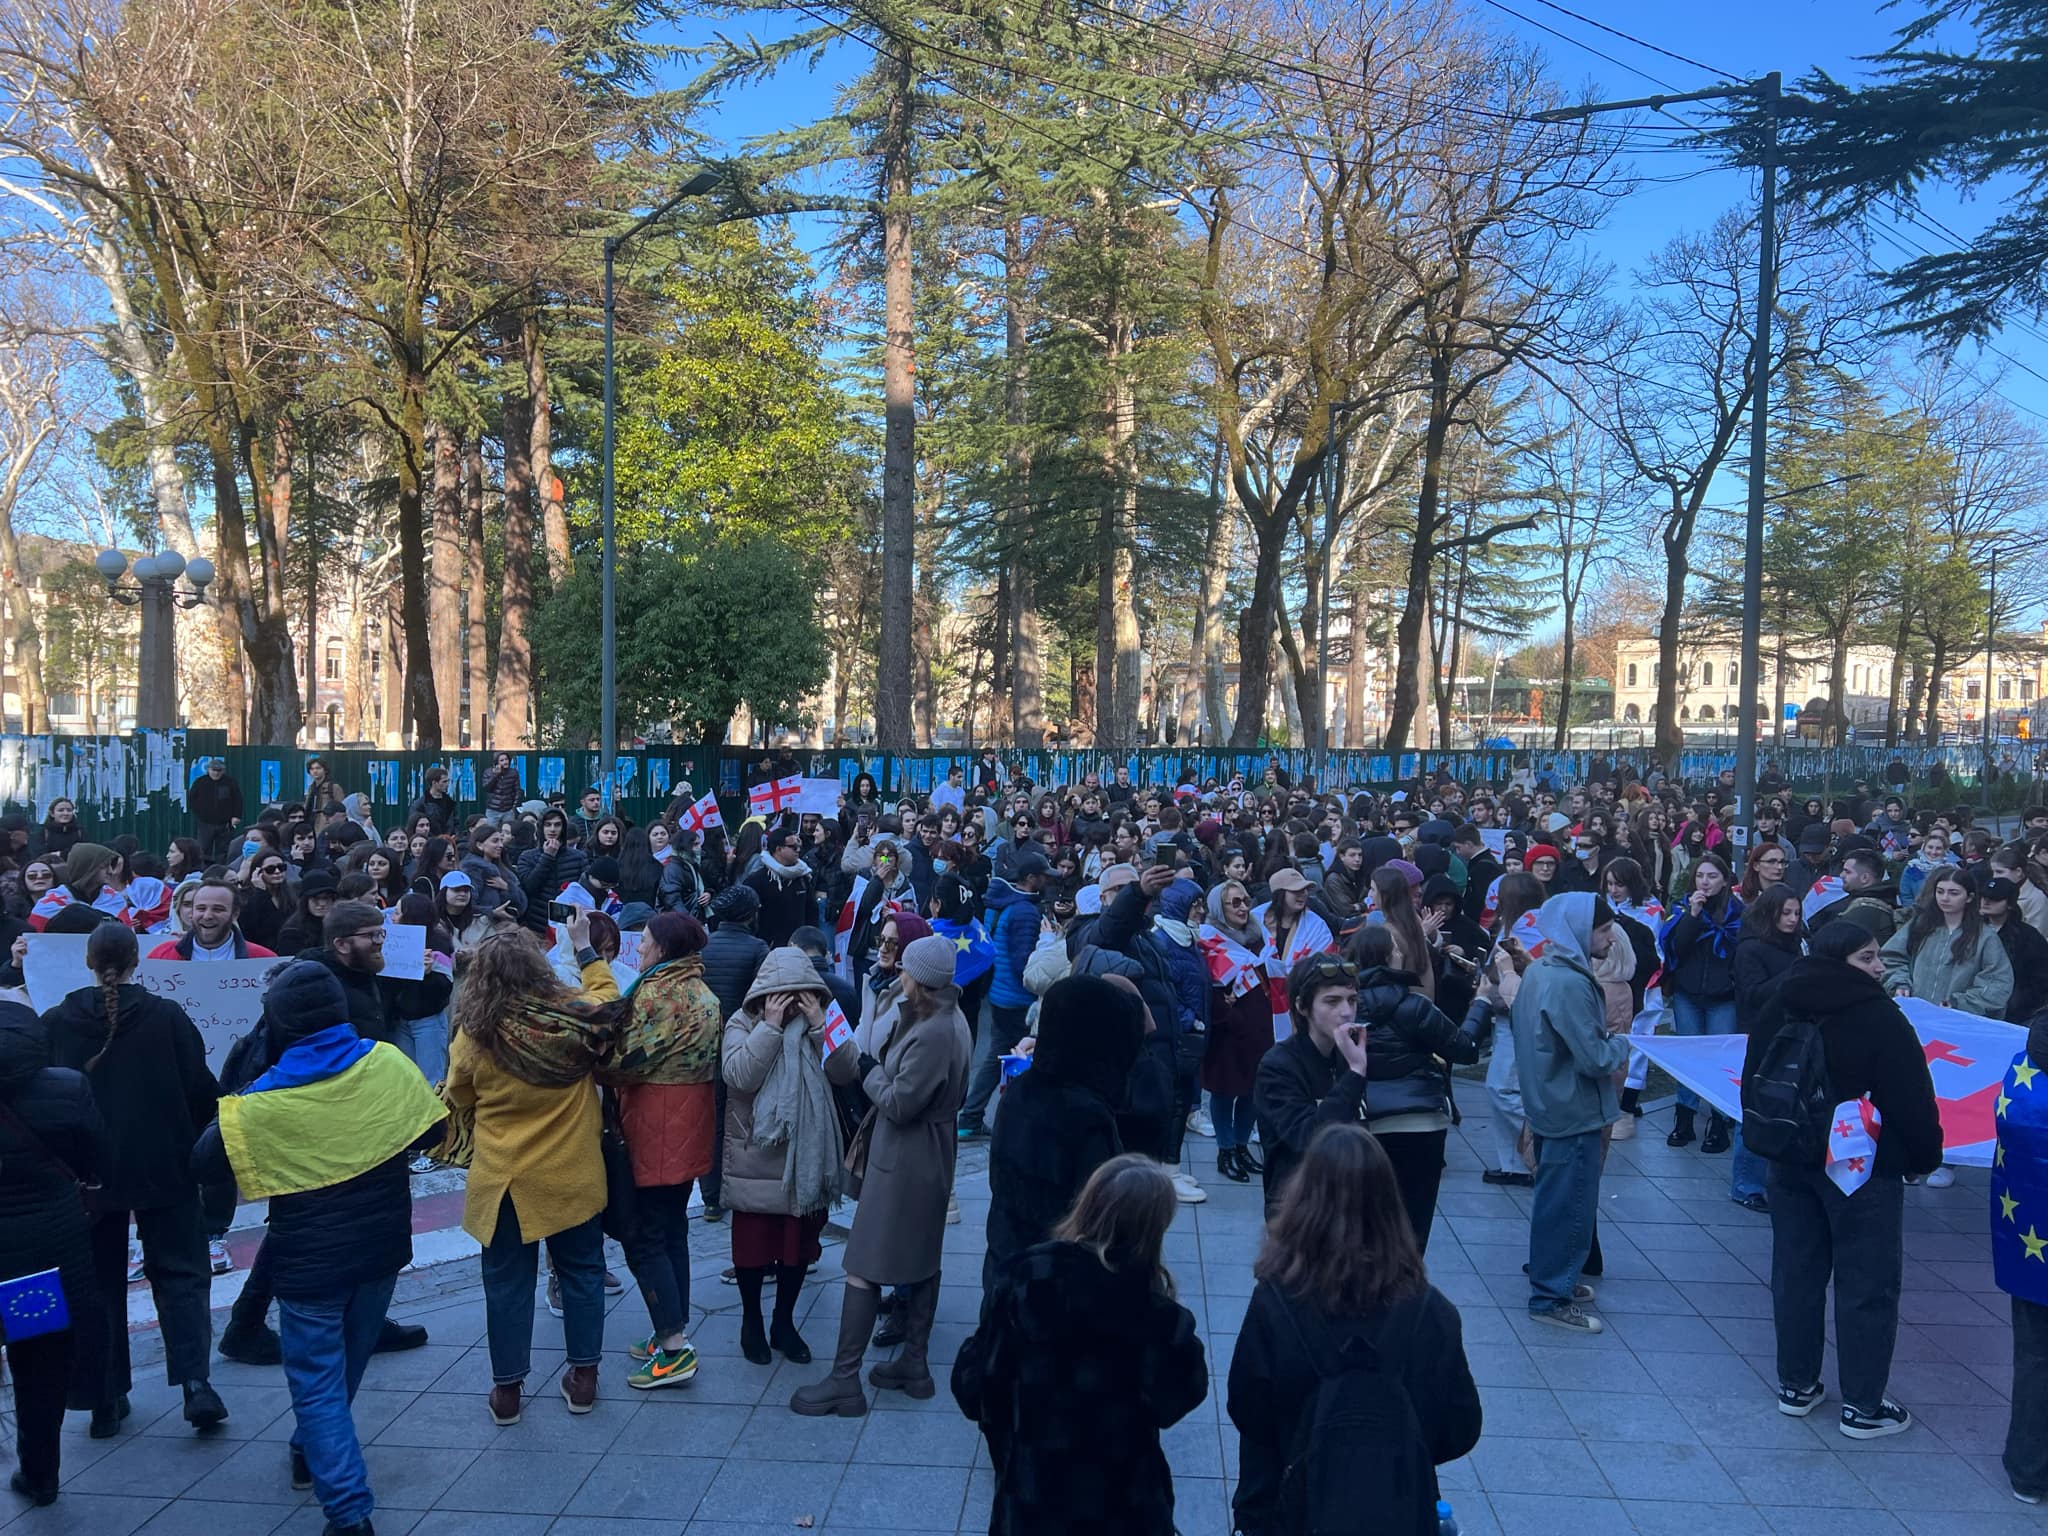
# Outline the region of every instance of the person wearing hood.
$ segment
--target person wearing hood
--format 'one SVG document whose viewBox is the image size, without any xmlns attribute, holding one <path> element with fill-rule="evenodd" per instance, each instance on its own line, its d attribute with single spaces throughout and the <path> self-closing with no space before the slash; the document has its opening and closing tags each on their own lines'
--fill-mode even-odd
<svg viewBox="0 0 2048 1536">
<path fill-rule="evenodd" d="M 1417 990 L 1418 977 L 1395 964 L 1395 934 L 1386 924 L 1363 927 L 1352 941 L 1350 956 L 1359 966 L 1357 1017 L 1366 1026 L 1367 1071 L 1365 1121 L 1390 1158 L 1418 1249 L 1427 1249 L 1445 1158 L 1445 1147 L 1455 1111 L 1449 1064 L 1470 1064 L 1479 1060 L 1478 1034 L 1490 1025 L 1494 1006 L 1488 1000 L 1473 998 L 1462 1025 L 1442 1013 L 1431 999 Z"/>
<path fill-rule="evenodd" d="M 75 841 L 63 856 L 63 879 L 33 904 L 27 919 L 29 929 L 38 932 L 46 931 L 53 916 L 73 904 L 91 907 L 117 919 L 124 918 L 127 904 L 124 897 L 106 884 L 118 857 L 112 849 L 96 843 Z M 58 856 L 45 853 L 44 862 L 52 862 Z"/>
<path fill-rule="evenodd" d="M 1477 967 L 1491 949 L 1491 940 L 1484 928 L 1464 914 L 1463 897 L 1449 875 L 1429 875 L 1418 894 L 1418 917 L 1434 914 L 1438 934 L 1435 1000 L 1444 1013 L 1452 1018 L 1463 1018 L 1477 990 Z"/>
<path fill-rule="evenodd" d="M 1879 852 L 1887 858 L 1903 858 L 1911 852 L 1912 825 L 1903 801 L 1898 795 L 1886 796 L 1879 813 L 1870 821 L 1865 829 L 1868 835 L 1877 841 Z"/>
<path fill-rule="evenodd" d="M 489 912 L 501 901 L 512 900 L 520 910 L 522 922 L 535 932 L 545 934 L 548 928 L 548 908 L 566 887 L 581 880 L 590 856 L 573 840 L 567 816 L 559 807 L 549 807 L 539 820 L 535 844 L 519 853 L 514 881 L 503 881 L 503 841 L 493 845 L 487 830 L 472 828 L 471 854 L 462 867 L 477 883 L 479 908 Z M 524 904 L 511 896 L 511 887 L 516 884 Z M 495 867 L 479 870 L 479 857 Z"/>
<path fill-rule="evenodd" d="M 222 1098 L 219 1120 L 202 1135 L 193 1155 L 194 1172 L 209 1182 L 233 1180 L 250 1200 L 267 1200 L 270 1279 L 279 1303 L 281 1355 L 295 1420 L 288 1451 L 293 1489 L 313 1489 L 333 1536 L 371 1536 L 374 1501 L 350 1406 L 380 1336 L 398 1273 L 413 1260 L 407 1157 L 442 1140 L 446 1110 L 427 1083 L 395 1048 L 362 1040 L 348 1022 L 347 998 L 330 971 L 296 960 L 274 974 L 264 994 L 262 1027 L 277 1060 L 237 1094 Z"/>
<path fill-rule="evenodd" d="M 850 1031 L 837 1041 L 827 1041 L 826 1005 L 830 992 L 801 950 L 787 947 L 768 950 L 742 1005 L 725 1021 L 721 1072 L 727 1087 L 721 1198 L 730 1215 L 732 1260 L 742 1305 L 741 1352 L 754 1364 L 769 1364 L 774 1350 L 795 1364 L 809 1364 L 812 1354 L 796 1328 L 795 1308 L 807 1266 L 817 1263 L 828 1210 L 840 1198 L 843 1139 L 832 1087 L 856 1080 L 859 1056 Z M 777 1281 L 772 1325 L 764 1329 L 760 1301 L 770 1271 Z"/>
<path fill-rule="evenodd" d="M 986 1438 L 994 1484 L 989 1529 L 1005 1536 L 1174 1536 L 1174 1478 L 1159 1436 L 1201 1404 L 1209 1391 L 1208 1364 L 1194 1317 L 1177 1299 L 1162 1257 L 1164 1235 L 1177 1207 L 1175 1194 L 1161 1167 L 1141 1154 L 1123 1154 L 1097 1168 L 1049 1240 L 1033 1246 L 1004 1265 L 978 1331 L 963 1344 L 950 1379 L 955 1402 Z"/>
<path fill-rule="evenodd" d="M 1887 1395 L 1902 1283 L 1904 1180 L 1940 1166 L 1944 1139 L 1933 1085 L 1918 1034 L 1885 992 L 1885 965 L 1876 939 L 1855 923 L 1834 923 L 1813 936 L 1813 953 L 1790 967 L 1747 1039 L 1742 1088 L 1745 1111 L 1753 1107 L 1757 1073 L 1778 1033 L 1796 1020 L 1818 1025 L 1828 1100 L 1844 1104 L 1867 1096 L 1881 1123 L 1865 1181 L 1846 1190 L 1827 1171 L 1825 1149 L 1809 1160 L 1768 1162 L 1767 1179 L 1773 1237 L 1771 1286 L 1781 1413 L 1804 1417 L 1824 1399 L 1821 1375 L 1828 1323 L 1826 1301 L 1832 1275 L 1836 1349 L 1842 1397 L 1841 1433 L 1862 1440 L 1898 1433 L 1911 1426 L 1911 1414 Z"/>
<path fill-rule="evenodd" d="M 1904 909 L 1914 904 L 1925 881 L 1938 868 L 1956 866 L 1957 862 L 1950 852 L 1950 835 L 1944 828 L 1934 827 L 1925 834 L 1917 851 L 1900 874 L 1898 885 L 1898 905 Z"/>
<path fill-rule="evenodd" d="M 102 1439 L 118 1433 L 121 1403 L 131 1386 L 127 1299 L 127 1238 L 132 1213 L 164 1340 L 166 1378 L 183 1391 L 185 1420 L 203 1431 L 221 1424 L 229 1414 L 208 1380 L 212 1339 L 207 1225 L 191 1163 L 194 1144 L 214 1115 L 219 1086 L 206 1064 L 203 1039 L 183 1008 L 133 982 L 140 955 L 134 934 L 116 923 L 102 923 L 88 936 L 85 960 L 97 982 L 68 994 L 47 1017 L 53 1064 L 85 1073 L 111 1135 L 111 1158 L 90 1219 L 92 1258 L 101 1312 L 84 1320 L 71 1404 L 92 1411 L 91 1434 Z"/>
<path fill-rule="evenodd" d="M 1217 1143 L 1219 1173 L 1241 1184 L 1264 1174 L 1264 1166 L 1250 1146 L 1256 1119 L 1254 1093 L 1259 1063 L 1274 1044 L 1272 1007 L 1262 955 L 1266 936 L 1252 916 L 1251 894 L 1240 880 L 1225 879 L 1210 889 L 1198 942 L 1205 957 L 1210 985 L 1208 1042 L 1201 1069 L 1201 1085 L 1210 1095 L 1210 1117 Z"/>
<path fill-rule="evenodd" d="M 801 836 L 796 823 L 790 822 L 771 831 L 763 841 L 761 857 L 741 883 L 753 890 L 760 901 L 759 934 L 770 949 L 786 946 L 794 930 L 817 923 L 813 876 L 802 858 Z"/>
<path fill-rule="evenodd" d="M 942 1248 L 957 1156 L 955 1116 L 966 1085 L 971 1042 L 955 982 L 957 950 L 952 940 L 932 933 L 905 948 L 900 998 L 888 1034 L 859 1055 L 861 1087 L 871 1106 L 854 1138 L 847 1160 L 849 1184 L 858 1201 L 843 1259 L 846 1280 L 834 1367 L 825 1380 L 796 1390 L 789 1406 L 799 1415 L 855 1417 L 867 1412 L 859 1371 L 879 1314 L 883 1286 L 896 1286 L 904 1296 L 903 1352 L 898 1358 L 875 1367 L 870 1384 L 925 1400 L 936 1394 L 926 1359 L 939 1296 Z"/>
<path fill-rule="evenodd" d="M 1842 893 L 1837 899 L 1815 909 L 1807 919 L 1809 930 L 1815 932 L 1830 923 L 1843 918 L 1853 920 L 1875 934 L 1881 944 L 1891 936 L 1898 922 L 1899 888 L 1888 877 L 1884 861 L 1873 850 L 1858 848 L 1843 853 L 1840 874 Z"/>
<path fill-rule="evenodd" d="M 1138 1058 L 1146 1025 L 1145 1009 L 1133 986 L 1115 979 L 1087 975 L 1063 977 L 1044 993 L 1030 1066 L 1005 1087 L 1002 1113 L 996 1117 L 989 1153 L 990 1201 L 983 1272 L 984 1318 L 1000 1272 L 1011 1259 L 1046 1240 L 1096 1168 L 1123 1152 L 1116 1116 L 1129 1073 Z"/>
<path fill-rule="evenodd" d="M 1536 1141 L 1537 1162 L 1530 1230 L 1530 1318 L 1583 1334 L 1603 1331 L 1601 1321 L 1583 1309 L 1594 1294 L 1580 1279 L 1592 1247 L 1606 1129 L 1619 1114 L 1614 1080 L 1629 1058 L 1628 1037 L 1608 1030 L 1604 998 L 1591 964 L 1608 952 L 1617 934 L 1605 899 L 1581 891 L 1548 898 L 1538 911 L 1536 925 L 1544 940 L 1541 954 L 1522 975 L 1510 1011 L 1523 1112 Z"/>
<path fill-rule="evenodd" d="M 13 1385 L 18 1467 L 10 1482 L 14 1492 L 38 1505 L 48 1505 L 59 1495 L 62 1416 L 77 1359 L 98 1336 L 104 1311 L 96 1286 L 88 1215 L 79 1196 L 79 1183 L 99 1184 L 112 1164 L 111 1142 L 84 1074 L 52 1065 L 48 1024 L 23 1005 L 0 1002 L 0 1245 L 9 1275 L 34 1276 L 54 1269 L 70 1319 L 69 1327 L 7 1341 L 6 1354 Z"/>
<path fill-rule="evenodd" d="M 1028 850 L 1013 860 L 1009 879 L 993 878 L 988 889 L 989 934 L 994 948 L 993 977 L 989 991 L 989 1025 L 977 1034 L 972 1072 L 960 1109 L 957 1133 L 964 1140 L 982 1134 L 986 1110 L 1000 1080 L 1001 1060 L 1028 1031 L 1027 1014 L 1035 998 L 1023 981 L 1024 969 L 1044 929 L 1042 896 L 1051 868 L 1044 855 Z"/>
</svg>

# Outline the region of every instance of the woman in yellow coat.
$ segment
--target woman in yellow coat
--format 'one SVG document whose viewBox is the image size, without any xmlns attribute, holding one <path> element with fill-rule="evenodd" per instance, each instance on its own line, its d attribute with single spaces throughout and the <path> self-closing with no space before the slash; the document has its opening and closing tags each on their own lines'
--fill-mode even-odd
<svg viewBox="0 0 2048 1536">
<path fill-rule="evenodd" d="M 468 953 L 452 1016 L 454 1031 L 444 1094 L 456 1118 L 473 1118 L 473 1148 L 462 1227 L 484 1245 L 482 1268 L 493 1384 L 488 1407 L 498 1425 L 518 1423 L 530 1356 L 539 1242 L 546 1240 L 562 1295 L 568 1367 L 560 1387 L 572 1413 L 587 1413 L 594 1407 L 604 1322 L 602 1211 L 606 1203 L 606 1181 L 600 1145 L 601 1114 L 593 1070 L 610 1052 L 625 1013 L 609 968 L 590 947 L 587 917 L 579 912 L 568 925 L 583 983 L 580 994 L 558 980 L 534 935 L 516 928 L 488 937 Z"/>
</svg>

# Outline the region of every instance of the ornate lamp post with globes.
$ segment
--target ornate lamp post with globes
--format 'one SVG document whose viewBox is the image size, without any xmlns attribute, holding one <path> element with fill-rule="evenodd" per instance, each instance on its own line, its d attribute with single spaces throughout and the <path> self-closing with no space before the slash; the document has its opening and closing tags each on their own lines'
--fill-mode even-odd
<svg viewBox="0 0 2048 1536">
<path fill-rule="evenodd" d="M 205 558 L 186 559 L 173 549 L 137 558 L 131 567 L 123 552 L 110 548 L 97 554 L 94 565 L 115 602 L 141 606 L 136 724 L 141 729 L 167 729 L 176 725 L 177 695 L 174 635 L 176 610 L 197 608 L 207 600 L 206 591 L 216 572 Z M 189 583 L 189 590 L 175 590 L 180 575 Z M 124 574 L 134 580 L 123 582 Z"/>
</svg>

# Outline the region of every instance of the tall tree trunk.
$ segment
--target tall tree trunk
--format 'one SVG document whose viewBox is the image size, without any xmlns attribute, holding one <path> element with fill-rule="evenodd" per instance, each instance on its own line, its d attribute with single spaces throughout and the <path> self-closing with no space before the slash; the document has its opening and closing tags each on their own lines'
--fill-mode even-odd
<svg viewBox="0 0 2048 1536">
<path fill-rule="evenodd" d="M 882 584 L 876 690 L 877 744 L 886 753 L 912 749 L 912 632 L 914 624 L 915 468 L 911 167 L 911 125 L 914 72 L 908 43 L 893 43 L 882 57 L 889 92 L 881 134 L 884 286 L 884 450 L 882 516 Z"/>
<path fill-rule="evenodd" d="M 527 376 L 528 410 L 527 450 L 529 462 L 526 478 L 540 506 L 548 572 L 551 584 L 557 584 L 566 576 L 570 563 L 570 546 L 561 481 L 552 468 L 552 408 L 544 338 L 539 324 L 537 308 L 526 310 L 521 332 Z"/>
<path fill-rule="evenodd" d="M 1831 637 L 1831 676 L 1829 694 L 1829 716 L 1826 739 L 1829 745 L 1841 745 L 1846 738 L 1849 636 L 1846 628 Z"/>
<path fill-rule="evenodd" d="M 1098 681 L 1096 738 L 1098 745 L 1124 747 L 1135 741 L 1140 730 L 1140 640 L 1132 591 L 1134 564 L 1132 548 L 1137 494 L 1134 397 L 1121 365 L 1128 350 L 1121 320 L 1111 321 L 1113 340 L 1105 361 L 1111 377 L 1105 407 L 1104 473 L 1107 484 L 1097 532 L 1096 676 Z"/>
<path fill-rule="evenodd" d="M 1254 577 L 1250 601 L 1240 615 L 1238 626 L 1239 663 L 1237 709 L 1228 745 L 1242 749 L 1256 746 L 1263 732 L 1272 684 L 1273 634 L 1281 596 L 1281 578 L 1289 518 L 1277 512 L 1268 515 L 1249 517 L 1255 541 Z"/>
<path fill-rule="evenodd" d="M 1778 628 L 1773 661 L 1774 679 L 1774 744 L 1782 749 L 1787 679 L 1788 657 L 1788 643 L 1786 637 L 1786 626 L 1781 623 Z"/>
<path fill-rule="evenodd" d="M 1426 618 L 1431 600 L 1429 589 L 1441 511 L 1442 480 L 1450 423 L 1450 364 L 1442 349 L 1432 349 L 1429 361 L 1430 410 L 1424 432 L 1415 528 L 1409 554 L 1403 611 L 1395 629 L 1397 664 L 1383 743 L 1386 751 L 1404 751 L 1423 699 L 1422 684 L 1433 673 L 1424 669 L 1421 654 L 1430 647 Z"/>
<path fill-rule="evenodd" d="M 1677 753 L 1683 748 L 1684 736 L 1677 720 L 1680 646 L 1689 563 L 1685 548 L 1667 536 L 1665 541 L 1666 561 L 1664 602 L 1658 625 L 1658 674 L 1653 749 L 1668 771 L 1675 770 Z"/>
<path fill-rule="evenodd" d="M 489 723 L 486 705 L 487 652 L 486 619 L 485 467 L 481 430 L 468 441 L 464 475 L 463 586 L 464 600 L 462 650 L 462 678 L 467 701 L 463 714 L 469 724 L 468 747 L 483 748 Z"/>
<path fill-rule="evenodd" d="M 11 643 L 15 681 L 22 705 L 21 733 L 38 735 L 48 730 L 48 713 L 40 634 L 35 623 L 28 582 L 22 569 L 10 506 L 5 516 L 0 516 L 0 592 L 4 592 L 7 637 Z"/>
<path fill-rule="evenodd" d="M 936 744 L 937 702 L 933 673 L 935 620 L 938 606 L 933 562 L 927 561 L 918 585 L 915 607 L 919 620 L 914 626 L 912 668 L 915 686 L 914 713 L 919 744 L 928 747 Z"/>
<path fill-rule="evenodd" d="M 461 660 L 461 628 L 465 605 L 462 589 L 462 554 L 465 513 L 462 482 L 465 447 L 461 430 L 444 421 L 435 425 L 432 438 L 433 491 L 430 556 L 429 620 L 432 646 L 430 661 L 439 708 L 438 740 L 451 748 L 461 740 L 460 676 Z"/>
<path fill-rule="evenodd" d="M 387 586 L 382 603 L 381 669 L 378 705 L 381 716 L 379 732 L 380 745 L 405 745 L 408 702 L 407 681 L 411 671 L 404 635 L 403 597 L 396 583 Z"/>
<path fill-rule="evenodd" d="M 404 704 L 399 729 L 417 751 L 436 754 L 442 747 L 441 710 L 434 672 L 430 594 L 429 535 L 429 449 L 424 364 L 424 319 L 412 308 L 406 317 L 407 347 L 401 358 L 396 508 L 399 542 L 401 624 L 404 641 Z"/>
<path fill-rule="evenodd" d="M 1220 442 L 1213 471 L 1214 511 L 1206 545 L 1202 584 L 1197 609 L 1194 652 L 1190 658 L 1199 680 L 1199 701 L 1206 724 L 1205 742 L 1219 746 L 1230 739 L 1223 673 L 1227 631 L 1223 611 L 1238 528 L 1235 496 L 1221 462 Z"/>
<path fill-rule="evenodd" d="M 1561 647 L 1561 673 L 1557 711 L 1557 722 L 1552 741 L 1553 750 L 1561 751 L 1566 748 L 1569 737 L 1569 721 L 1572 697 L 1572 683 L 1575 660 L 1575 603 L 1567 602 L 1564 608 Z"/>
<path fill-rule="evenodd" d="M 1005 295 L 1006 421 L 1009 431 L 1008 577 L 1011 608 L 1008 623 L 1013 646 L 1010 692 L 1012 742 L 1018 749 L 1035 750 L 1043 746 L 1046 722 L 1044 718 L 1042 636 L 1029 551 L 1032 542 L 1029 536 L 1033 454 L 1029 433 L 1029 346 L 1024 245 L 1019 221 L 1013 218 L 1004 223 L 1006 291 Z"/>
<path fill-rule="evenodd" d="M 317 536 L 320 525 L 320 514 L 317 506 L 318 488 L 313 448 L 314 434 L 303 430 L 306 448 L 306 513 L 304 539 L 306 543 L 305 636 L 305 738 L 309 749 L 316 743 L 319 720 L 318 689 L 324 650 L 320 637 L 321 550 Z"/>
<path fill-rule="evenodd" d="M 1362 595 L 1353 590 L 1348 601 L 1348 635 L 1345 680 L 1345 723 L 1343 741 L 1346 748 L 1361 748 L 1367 745 L 1364 722 L 1367 643 Z"/>
<path fill-rule="evenodd" d="M 1901 741 L 1900 718 L 1902 686 L 1907 669 L 1905 660 L 1910 639 L 1910 613 L 1902 612 L 1896 633 L 1892 663 L 1890 669 L 1887 703 L 1885 743 L 1886 748 L 1895 748 Z"/>
<path fill-rule="evenodd" d="M 1945 643 L 1937 638 L 1932 647 L 1926 672 L 1925 745 L 1938 748 L 1943 729 L 1940 709 L 1941 685 L 1949 669 Z"/>
<path fill-rule="evenodd" d="M 533 493 L 531 442 L 535 434 L 531 390 L 539 347 L 538 320 L 529 312 L 523 317 L 516 337 L 508 333 L 504 342 L 508 353 L 515 345 L 522 348 L 527 362 L 527 388 L 512 387 L 502 401 L 502 436 L 504 444 L 503 570 L 501 579 L 500 634 L 492 690 L 491 746 L 500 749 L 514 749 L 528 744 L 528 721 L 531 708 L 531 656 L 527 628 L 532 601 Z"/>
</svg>

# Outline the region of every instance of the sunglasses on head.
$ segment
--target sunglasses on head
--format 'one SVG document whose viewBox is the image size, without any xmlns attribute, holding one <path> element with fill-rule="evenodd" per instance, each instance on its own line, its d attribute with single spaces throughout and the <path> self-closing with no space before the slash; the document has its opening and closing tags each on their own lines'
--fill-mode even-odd
<svg viewBox="0 0 2048 1536">
<path fill-rule="evenodd" d="M 1325 955 L 1316 958 L 1310 962 L 1307 978 L 1312 981 L 1339 980 L 1349 983 L 1355 983 L 1359 974 L 1359 968 L 1355 963 L 1338 957 Z"/>
</svg>

